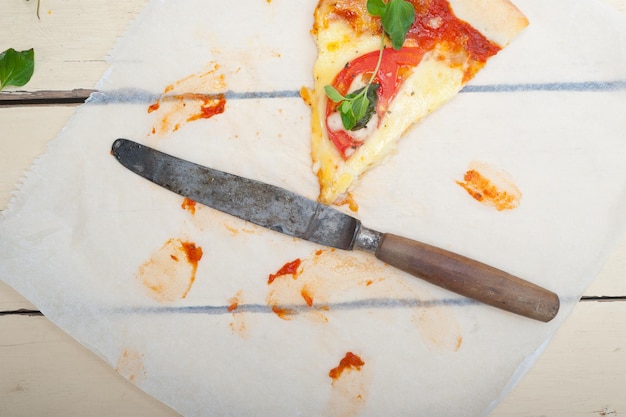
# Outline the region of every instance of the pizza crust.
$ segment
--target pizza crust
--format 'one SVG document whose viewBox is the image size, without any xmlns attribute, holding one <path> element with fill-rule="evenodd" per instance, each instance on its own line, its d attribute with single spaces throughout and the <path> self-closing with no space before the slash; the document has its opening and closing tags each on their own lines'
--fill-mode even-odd
<svg viewBox="0 0 626 417">
<path fill-rule="evenodd" d="M 451 7 L 458 18 L 465 21 L 482 33 L 485 37 L 503 48 L 525 28 L 529 25 L 529 21 L 516 6 L 507 0 L 448 0 Z"/>
</svg>

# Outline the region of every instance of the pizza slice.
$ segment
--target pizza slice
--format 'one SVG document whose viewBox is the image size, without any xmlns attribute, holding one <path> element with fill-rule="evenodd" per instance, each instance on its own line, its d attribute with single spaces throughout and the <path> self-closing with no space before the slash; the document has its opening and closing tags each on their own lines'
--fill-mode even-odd
<svg viewBox="0 0 626 417">
<path fill-rule="evenodd" d="M 309 98 L 312 109 L 312 151 L 313 168 L 319 178 L 320 188 L 319 201 L 328 204 L 342 204 L 350 201 L 349 192 L 359 177 L 371 168 L 381 163 L 394 150 L 399 139 L 410 126 L 455 96 L 480 69 L 528 24 L 526 17 L 507 0 L 401 0 L 414 9 L 413 18 L 398 46 L 392 34 L 383 31 L 384 20 L 402 19 L 402 15 L 386 16 L 371 14 L 372 7 L 395 6 L 399 0 L 320 0 L 315 11 L 312 33 L 318 49 L 318 55 L 313 69 L 315 85 Z M 348 114 L 352 111 L 368 116 L 358 120 Z M 364 101 L 352 100 L 359 95 L 370 98 Z"/>
</svg>

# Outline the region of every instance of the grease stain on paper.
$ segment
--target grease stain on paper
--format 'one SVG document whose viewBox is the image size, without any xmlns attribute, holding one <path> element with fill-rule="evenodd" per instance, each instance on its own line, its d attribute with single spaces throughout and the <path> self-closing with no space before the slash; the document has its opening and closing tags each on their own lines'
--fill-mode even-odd
<svg viewBox="0 0 626 417">
<path fill-rule="evenodd" d="M 232 313 L 232 320 L 229 324 L 232 333 L 244 338 L 248 337 L 248 327 L 246 321 L 247 314 L 245 313 L 237 312 L 238 306 L 244 304 L 243 291 L 239 290 L 235 295 L 228 300 L 228 311 Z"/>
<path fill-rule="evenodd" d="M 427 345 L 433 350 L 439 352 L 456 352 L 461 348 L 463 341 L 460 325 L 454 317 L 450 314 L 445 313 L 444 310 L 433 308 L 421 308 L 413 314 L 413 321 L 417 326 Z"/>
<path fill-rule="evenodd" d="M 360 356 L 351 352 L 347 352 L 336 367 L 330 370 L 328 376 L 331 378 L 332 390 L 326 407 L 327 411 L 326 415 L 332 416 L 349 417 L 357 416 L 364 405 L 367 399 L 372 379 L 372 375 L 368 372 L 367 367 Z"/>
<path fill-rule="evenodd" d="M 146 373 L 143 361 L 143 354 L 131 348 L 127 348 L 123 350 L 118 359 L 115 371 L 124 377 L 132 383 L 136 384 L 141 382 L 146 378 Z"/>
<path fill-rule="evenodd" d="M 411 299 L 426 300 L 433 299 L 427 291 L 408 284 L 405 279 L 410 279 L 398 271 L 370 256 L 337 251 L 333 249 L 320 249 L 313 252 L 308 256 L 289 261 L 268 277 L 266 303 L 278 317 L 284 320 L 299 318 L 307 319 L 317 323 L 328 323 L 331 305 L 360 299 L 381 300 Z M 376 320 L 397 320 L 403 317 L 407 325 L 416 329 L 424 343 L 431 350 L 444 353 L 458 351 L 462 345 L 462 335 L 461 328 L 451 308 L 443 306 L 428 305 L 407 308 L 408 312 L 397 316 L 381 310 L 376 315 Z"/>
<path fill-rule="evenodd" d="M 483 162 L 474 161 L 469 165 L 462 181 L 456 181 L 471 197 L 483 204 L 494 208 L 499 211 L 516 209 L 519 206 L 522 194 L 510 174 L 503 170 L 498 169 Z"/>
<path fill-rule="evenodd" d="M 198 120 L 210 118 L 224 112 L 226 108 L 226 99 L 224 93 L 226 87 L 224 74 L 220 72 L 220 66 L 216 63 L 212 63 L 206 72 L 190 75 L 167 86 L 156 102 L 148 106 L 147 112 L 154 115 L 155 121 L 148 136 L 152 135 L 163 136 L 177 131 L 187 123 Z"/>
<path fill-rule="evenodd" d="M 197 246 L 192 242 L 171 238 L 163 246 L 153 253 L 151 257 L 138 268 L 137 277 L 143 285 L 151 298 L 159 302 L 170 303 L 185 298 L 191 289 L 195 279 L 198 263 L 202 257 L 202 248 Z"/>
</svg>

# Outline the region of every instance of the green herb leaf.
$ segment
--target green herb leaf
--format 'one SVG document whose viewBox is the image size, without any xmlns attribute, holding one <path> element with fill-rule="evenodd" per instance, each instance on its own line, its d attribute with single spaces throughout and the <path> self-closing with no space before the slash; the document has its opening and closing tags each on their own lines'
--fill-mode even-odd
<svg viewBox="0 0 626 417">
<path fill-rule="evenodd" d="M 368 0 L 367 3 L 367 9 L 369 13 L 373 16 L 379 16 L 379 17 L 384 15 L 386 10 L 386 4 L 382 1 L 384 0 Z"/>
<path fill-rule="evenodd" d="M 344 106 L 340 109 L 340 113 L 342 121 L 343 126 L 347 129 L 345 130 L 350 130 L 355 126 L 356 122 L 356 118 L 352 110 L 352 106 L 351 103 L 346 106 Z M 343 102 L 346 103 L 350 103 L 348 102 Z"/>
<path fill-rule="evenodd" d="M 381 47 L 378 61 L 374 71 L 374 75 L 366 86 L 344 97 L 335 88 L 330 85 L 324 87 L 326 95 L 335 103 L 340 103 L 338 108 L 344 128 L 352 131 L 364 128 L 374 115 L 378 98 L 377 91 L 381 85 L 372 83 L 377 74 L 383 57 L 385 34 L 388 35 L 394 49 L 398 50 L 402 47 L 408 32 L 415 19 L 415 13 L 413 5 L 405 0 L 390 0 L 386 3 L 382 0 L 367 0 L 367 10 L 371 15 L 380 17 L 383 30 L 381 37 Z"/>
<path fill-rule="evenodd" d="M 19 87 L 24 85 L 29 81 L 33 74 L 34 70 L 34 51 L 32 48 L 28 50 L 18 52 L 11 48 L 10 48 L 0 54 L 0 90 L 10 85 Z"/>
<path fill-rule="evenodd" d="M 333 87 L 330 85 L 326 85 L 324 88 L 326 95 L 334 102 L 338 103 L 342 102 L 345 98 Z"/>
<path fill-rule="evenodd" d="M 371 119 L 374 113 L 378 99 L 377 92 L 380 84 L 369 84 L 349 94 L 345 97 L 339 106 L 338 110 L 341 116 L 342 122 L 345 129 L 354 131 L 364 128 Z"/>
<path fill-rule="evenodd" d="M 374 83 L 364 87 L 366 89 L 363 95 L 364 98 L 360 104 L 360 105 L 365 107 L 359 110 L 360 118 L 355 110 L 356 120 L 353 127 L 349 130 L 355 131 L 366 127 L 369 122 L 375 113 L 376 107 L 378 99 L 377 91 L 381 85 Z"/>
<path fill-rule="evenodd" d="M 415 18 L 415 11 L 412 4 L 405 0 L 390 0 L 386 5 L 385 11 L 381 17 L 383 28 L 391 40 L 393 48 L 397 50 L 401 48 L 405 40 L 407 34 Z"/>
</svg>

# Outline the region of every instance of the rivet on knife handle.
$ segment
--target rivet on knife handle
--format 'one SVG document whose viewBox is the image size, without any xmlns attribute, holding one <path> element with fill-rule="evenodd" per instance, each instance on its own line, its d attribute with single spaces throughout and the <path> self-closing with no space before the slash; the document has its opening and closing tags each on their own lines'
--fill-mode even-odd
<svg viewBox="0 0 626 417">
<path fill-rule="evenodd" d="M 558 312 L 560 304 L 559 298 L 555 293 L 498 269 L 468 258 L 430 245 L 392 234 L 381 234 L 375 253 L 377 258 L 395 267 L 443 288 L 492 306 L 539 321 L 547 322 L 554 318 Z"/>
</svg>

